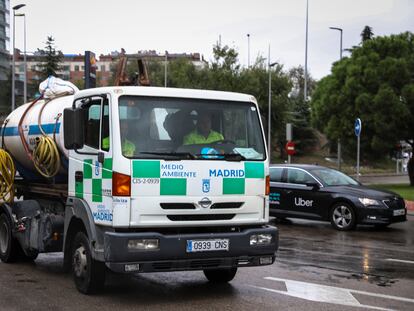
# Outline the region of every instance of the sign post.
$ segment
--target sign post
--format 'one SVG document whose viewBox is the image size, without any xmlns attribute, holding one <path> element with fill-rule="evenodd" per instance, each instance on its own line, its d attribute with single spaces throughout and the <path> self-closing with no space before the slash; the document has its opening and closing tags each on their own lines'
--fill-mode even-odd
<svg viewBox="0 0 414 311">
<path fill-rule="evenodd" d="M 287 123 L 286 126 L 286 137 L 287 143 L 285 147 L 286 150 L 288 155 L 288 162 L 290 165 L 291 161 L 291 155 L 295 154 L 294 153 L 294 148 L 294 144 L 292 141 L 292 125 L 291 123 Z M 293 149 L 291 149 L 289 148 L 293 148 Z M 293 145 L 291 145 L 292 143 Z"/>
<path fill-rule="evenodd" d="M 360 136 L 362 128 L 362 123 L 360 118 L 357 118 L 355 121 L 354 128 L 355 134 L 357 137 L 357 174 L 356 178 L 359 182 L 360 168 Z"/>
</svg>

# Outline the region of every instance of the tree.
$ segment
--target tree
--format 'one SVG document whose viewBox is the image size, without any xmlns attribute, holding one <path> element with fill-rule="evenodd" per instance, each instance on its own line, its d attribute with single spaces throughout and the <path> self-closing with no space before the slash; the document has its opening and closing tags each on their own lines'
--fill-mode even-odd
<svg viewBox="0 0 414 311">
<path fill-rule="evenodd" d="M 298 151 L 307 151 L 314 147 L 317 141 L 317 137 L 315 131 L 311 126 L 310 102 L 304 100 L 304 69 L 301 65 L 290 69 L 288 74 L 292 84 L 292 88 L 289 94 L 288 122 L 292 123 L 294 127 L 294 141 L 296 142 Z M 307 81 L 307 94 L 311 98 L 317 82 L 308 74 Z"/>
<path fill-rule="evenodd" d="M 361 43 L 365 43 L 364 42 L 369 40 L 373 38 L 374 34 L 372 30 L 373 30 L 372 27 L 366 25 L 361 33 Z"/>
<path fill-rule="evenodd" d="M 257 100 L 260 108 L 264 126 L 267 127 L 268 113 L 268 69 L 264 58 L 258 57 L 254 65 L 249 68 L 242 68 L 238 60 L 238 54 L 236 49 L 225 45 L 217 44 L 213 46 L 213 61 L 202 68 L 196 68 L 191 61 L 184 59 L 172 60 L 168 62 L 168 68 L 167 83 L 169 87 L 174 87 L 200 89 L 228 91 L 252 94 Z M 287 73 L 283 72 L 283 65 L 277 65 L 271 69 L 272 89 L 272 136 L 273 146 L 279 145 L 281 153 L 285 142 L 285 129 L 288 106 L 288 94 L 292 87 L 292 84 Z M 163 61 L 151 61 L 147 62 L 151 85 L 155 86 L 164 86 L 164 66 Z M 128 73 L 134 73 L 137 69 L 135 63 L 131 61 L 127 67 Z"/>
<path fill-rule="evenodd" d="M 38 65 L 40 69 L 38 73 L 41 79 L 41 80 L 45 80 L 50 76 L 58 76 L 57 72 L 60 70 L 60 64 L 63 59 L 63 54 L 61 51 L 57 51 L 55 47 L 55 40 L 52 36 L 48 36 L 45 45 L 45 49 L 38 49 L 38 53 L 42 60 L 42 62 Z"/>
<path fill-rule="evenodd" d="M 314 93 L 311 104 L 312 110 L 312 118 L 314 125 L 328 136 L 332 140 L 341 139 L 345 150 L 348 154 L 354 153 L 356 149 L 356 141 L 353 131 L 354 118 L 360 117 L 363 123 L 361 139 L 361 155 L 365 158 L 377 159 L 386 155 L 398 141 L 404 140 L 413 147 L 414 143 L 414 34 L 407 32 L 402 34 L 383 37 L 377 37 L 367 41 L 360 47 L 354 50 L 351 56 L 333 64 L 332 73 L 320 81 Z M 414 187 L 414 176 L 411 176 L 411 183 Z"/>
</svg>

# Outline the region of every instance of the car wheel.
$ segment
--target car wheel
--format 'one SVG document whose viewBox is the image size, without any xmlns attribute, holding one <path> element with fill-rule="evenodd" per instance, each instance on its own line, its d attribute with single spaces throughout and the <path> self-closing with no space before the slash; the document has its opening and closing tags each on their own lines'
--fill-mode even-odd
<svg viewBox="0 0 414 311">
<path fill-rule="evenodd" d="M 105 277 L 105 263 L 97 261 L 92 258 L 89 240 L 86 234 L 82 232 L 78 232 L 75 236 L 72 246 L 72 271 L 76 287 L 81 293 L 88 294 L 92 294 L 98 292 L 104 287 Z"/>
<path fill-rule="evenodd" d="M 353 209 L 350 205 L 346 203 L 341 202 L 334 205 L 331 211 L 330 219 L 332 225 L 335 229 L 345 231 L 354 229 L 356 224 L 356 217 L 355 213 Z"/>
<path fill-rule="evenodd" d="M 229 268 L 227 269 L 209 269 L 203 270 L 204 274 L 209 281 L 215 283 L 226 283 L 232 281 L 235 276 L 237 272 L 237 268 Z"/>
<path fill-rule="evenodd" d="M 12 235 L 12 227 L 11 222 L 9 218 L 6 214 L 2 213 L 0 215 L 0 258 L 3 262 L 8 263 L 14 262 L 17 260 L 19 247 L 17 240 L 14 239 Z"/>
</svg>

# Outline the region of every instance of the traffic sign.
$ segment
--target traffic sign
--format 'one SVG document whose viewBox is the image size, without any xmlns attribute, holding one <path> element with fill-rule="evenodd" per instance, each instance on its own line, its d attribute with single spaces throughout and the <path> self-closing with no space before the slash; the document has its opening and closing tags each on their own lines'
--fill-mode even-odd
<svg viewBox="0 0 414 311">
<path fill-rule="evenodd" d="M 355 134 L 358 138 L 360 136 L 362 128 L 362 123 L 360 118 L 357 118 L 355 121 L 354 128 Z"/>
<path fill-rule="evenodd" d="M 295 143 L 292 141 L 288 141 L 286 144 L 285 148 L 287 152 L 288 155 L 294 155 L 296 151 L 295 150 Z"/>
</svg>

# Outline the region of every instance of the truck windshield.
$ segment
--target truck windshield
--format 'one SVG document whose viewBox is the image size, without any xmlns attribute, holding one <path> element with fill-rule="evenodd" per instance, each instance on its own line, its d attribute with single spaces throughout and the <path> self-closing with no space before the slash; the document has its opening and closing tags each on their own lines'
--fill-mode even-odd
<svg viewBox="0 0 414 311">
<path fill-rule="evenodd" d="M 241 161 L 246 159 L 253 160 L 263 160 L 266 158 L 262 133 L 259 121 L 259 114 L 254 103 L 246 102 L 177 98 L 164 98 L 137 96 L 120 96 L 119 101 L 120 135 L 123 155 L 130 158 L 154 158 L 200 160 L 218 160 Z"/>
</svg>

